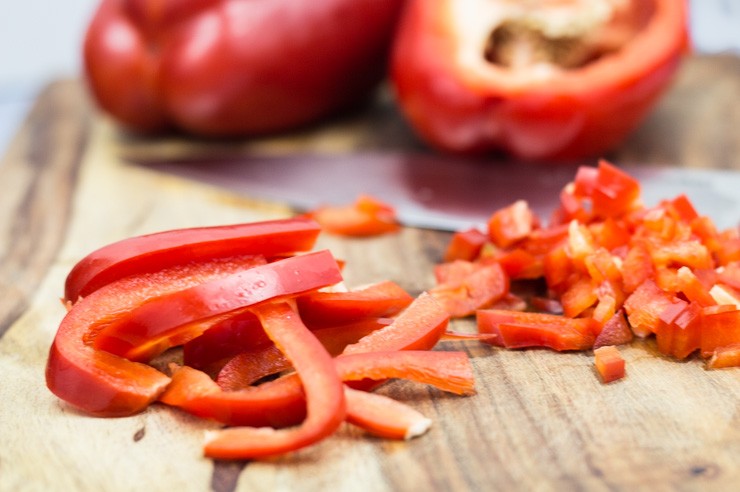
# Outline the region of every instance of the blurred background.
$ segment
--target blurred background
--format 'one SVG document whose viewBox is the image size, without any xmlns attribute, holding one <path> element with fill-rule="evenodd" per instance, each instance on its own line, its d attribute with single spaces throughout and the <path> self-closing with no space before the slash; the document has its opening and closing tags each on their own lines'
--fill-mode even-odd
<svg viewBox="0 0 740 492">
<path fill-rule="evenodd" d="M 25 0 L 21 2 L 6 2 L 0 10 L 0 157 L 5 153 L 5 149 L 37 93 L 48 81 L 59 78 L 77 77 L 80 72 L 80 54 L 82 40 L 87 23 L 99 0 Z M 733 52 L 740 55 L 740 0 L 691 0 L 691 27 L 696 50 L 704 53 Z"/>
</svg>

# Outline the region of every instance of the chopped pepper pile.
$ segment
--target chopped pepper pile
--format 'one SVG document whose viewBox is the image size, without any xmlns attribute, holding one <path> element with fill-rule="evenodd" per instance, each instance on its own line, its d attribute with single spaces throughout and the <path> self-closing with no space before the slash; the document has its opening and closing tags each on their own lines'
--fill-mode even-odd
<svg viewBox="0 0 740 492">
<path fill-rule="evenodd" d="M 709 369 L 740 365 L 740 230 L 737 226 L 720 232 L 709 217 L 700 215 L 685 194 L 649 207 L 642 202 L 639 181 L 603 159 L 597 167 L 584 166 L 578 169 L 574 180 L 562 189 L 558 206 L 546 227 L 523 200 L 493 212 L 485 230 L 473 229 L 456 232 L 447 246 L 443 262 L 436 267 L 437 286 L 429 291 L 444 304 L 452 317 L 475 315 L 478 330 L 491 336 L 483 341 L 506 348 L 545 347 L 560 351 L 597 349 L 629 343 L 635 338 L 655 337 L 660 353 L 681 360 L 695 354 L 706 359 Z M 599 352 L 596 362 L 599 373 L 610 381 L 625 374 L 613 351 Z M 525 281 L 539 282 L 539 290 L 524 296 L 515 294 L 510 284 Z"/>
</svg>

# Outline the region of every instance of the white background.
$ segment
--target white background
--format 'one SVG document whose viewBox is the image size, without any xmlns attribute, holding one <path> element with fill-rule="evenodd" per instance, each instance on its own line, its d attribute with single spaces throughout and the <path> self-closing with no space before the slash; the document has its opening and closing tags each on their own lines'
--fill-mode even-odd
<svg viewBox="0 0 740 492">
<path fill-rule="evenodd" d="M 0 157 L 4 152 L 8 141 L 13 135 L 39 88 L 54 78 L 78 76 L 80 68 L 80 48 L 85 28 L 97 4 L 97 0 L 4 0 L 0 10 Z M 695 47 L 701 52 L 718 52 L 731 50 L 740 53 L 740 0 L 692 0 L 691 23 Z"/>
</svg>

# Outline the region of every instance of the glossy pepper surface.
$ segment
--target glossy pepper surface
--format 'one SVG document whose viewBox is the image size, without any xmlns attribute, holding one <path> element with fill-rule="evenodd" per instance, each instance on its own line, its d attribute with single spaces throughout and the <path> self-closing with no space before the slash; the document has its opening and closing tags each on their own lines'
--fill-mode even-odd
<svg viewBox="0 0 740 492">
<path fill-rule="evenodd" d="M 403 0 L 197 0 L 186 2 L 171 0 L 103 0 L 88 27 L 84 43 L 84 67 L 91 91 L 101 108 L 124 126 L 142 132 L 154 132 L 174 127 L 194 134 L 212 136 L 235 136 L 271 133 L 302 125 L 355 105 L 369 94 L 384 75 L 388 50 Z"/>
</svg>

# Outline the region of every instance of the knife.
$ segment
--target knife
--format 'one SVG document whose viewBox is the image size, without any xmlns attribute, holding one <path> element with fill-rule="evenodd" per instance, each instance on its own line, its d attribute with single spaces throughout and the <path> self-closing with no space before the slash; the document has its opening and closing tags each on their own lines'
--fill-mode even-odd
<svg viewBox="0 0 740 492">
<path fill-rule="evenodd" d="M 394 206 L 401 224 L 414 227 L 453 231 L 485 224 L 492 212 L 519 199 L 527 200 L 532 208 L 543 220 L 547 220 L 559 202 L 559 193 L 563 186 L 574 179 L 577 164 L 533 164 L 462 158 L 430 153 L 382 152 L 373 153 L 260 155 L 176 160 L 138 159 L 129 161 L 140 166 L 217 186 L 251 197 L 287 203 L 301 212 L 323 205 L 352 203 L 361 193 L 370 194 Z M 709 215 L 720 228 L 736 227 L 740 218 L 740 173 L 726 170 L 693 169 L 651 165 L 626 165 L 621 167 L 641 182 L 643 201 L 649 206 L 684 193 L 692 200 L 700 214 Z"/>
</svg>

